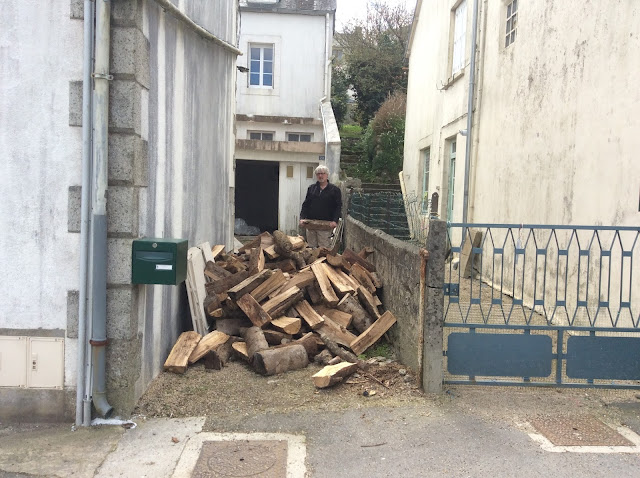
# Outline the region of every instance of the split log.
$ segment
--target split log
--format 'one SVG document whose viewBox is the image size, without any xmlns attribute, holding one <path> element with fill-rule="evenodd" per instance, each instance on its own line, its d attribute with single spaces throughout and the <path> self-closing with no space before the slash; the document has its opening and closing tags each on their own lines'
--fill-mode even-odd
<svg viewBox="0 0 640 478">
<path fill-rule="evenodd" d="M 239 336 L 242 328 L 247 328 L 253 325 L 251 321 L 246 317 L 240 318 L 225 318 L 216 320 L 215 326 L 217 330 L 226 334 L 230 336 Z"/>
<path fill-rule="evenodd" d="M 229 337 L 229 339 L 223 344 L 219 346 L 214 350 L 212 350 L 204 356 L 203 360 L 205 369 L 210 370 L 221 370 L 230 360 L 234 352 L 232 347 L 233 343 L 240 340 L 238 337 Z"/>
<path fill-rule="evenodd" d="M 351 265 L 349 262 L 343 259 L 342 255 L 338 254 L 327 254 L 326 259 L 329 264 L 335 268 L 339 268 L 346 272 L 350 272 Z"/>
<path fill-rule="evenodd" d="M 333 354 L 327 349 L 326 348 L 314 356 L 314 362 L 319 364 L 326 365 L 334 358 Z"/>
<path fill-rule="evenodd" d="M 300 269 L 306 266 L 306 264 L 303 258 L 299 253 L 295 251 L 292 243 L 289 237 L 281 231 L 277 230 L 273 232 L 275 252 L 282 256 L 286 258 L 290 258 L 294 260 L 298 269 Z"/>
<path fill-rule="evenodd" d="M 303 237 L 301 236 L 288 236 L 290 242 L 293 250 L 297 250 L 301 249 L 305 247 L 306 243 Z"/>
<path fill-rule="evenodd" d="M 275 273 L 271 270 L 265 269 L 256 274 L 252 275 L 243 281 L 229 289 L 227 293 L 233 300 L 237 300 L 244 295 L 253 291 Z"/>
<path fill-rule="evenodd" d="M 324 323 L 317 329 L 318 332 L 322 332 L 335 342 L 350 348 L 350 344 L 358 338 L 345 328 L 336 323 L 326 316 L 323 316 Z"/>
<path fill-rule="evenodd" d="M 343 297 L 336 307 L 340 311 L 352 314 L 352 326 L 360 333 L 364 332 L 373 322 L 372 318 L 368 314 L 357 299 L 357 298 L 349 294 Z"/>
<path fill-rule="evenodd" d="M 376 301 L 373 295 L 367 291 L 362 285 L 358 290 L 358 296 L 361 302 L 364 307 L 374 320 L 375 320 L 381 316 L 378 310 Z"/>
<path fill-rule="evenodd" d="M 355 291 L 361 285 L 356 279 L 351 276 L 346 274 L 342 269 L 334 269 L 336 274 L 346 283 L 350 285 L 353 289 Z"/>
<path fill-rule="evenodd" d="M 342 279 L 342 278 L 333 267 L 328 264 L 324 263 L 319 266 L 324 270 L 325 274 L 329 280 L 337 294 L 341 297 L 350 292 L 355 292 L 355 290 L 350 283 Z"/>
<path fill-rule="evenodd" d="M 283 316 L 276 319 L 271 320 L 271 326 L 278 330 L 287 334 L 294 335 L 300 331 L 301 327 L 301 319 L 297 318 Z"/>
<path fill-rule="evenodd" d="M 314 330 L 318 328 L 325 321 L 313 308 L 306 300 L 302 300 L 294 306 L 296 310 L 300 315 L 303 320 L 308 324 L 310 328 Z"/>
<path fill-rule="evenodd" d="M 188 331 L 181 334 L 176 342 L 164 364 L 164 370 L 170 372 L 181 374 L 186 372 L 190 355 L 196 347 L 202 336 L 198 333 L 194 331 Z"/>
<path fill-rule="evenodd" d="M 374 253 L 374 248 L 370 246 L 366 246 L 361 249 L 361 250 L 357 255 L 363 259 L 367 260 L 368 256 Z"/>
<path fill-rule="evenodd" d="M 222 253 L 223 253 L 225 249 L 225 245 L 214 245 L 211 249 L 214 260 Z"/>
<path fill-rule="evenodd" d="M 253 275 L 259 273 L 264 269 L 265 263 L 265 259 L 263 251 L 261 247 L 257 247 L 252 249 L 251 250 L 248 268 L 249 275 Z"/>
<path fill-rule="evenodd" d="M 270 246 L 274 243 L 272 235 L 268 232 L 264 232 L 259 235 L 261 241 L 260 246 L 264 249 Z"/>
<path fill-rule="evenodd" d="M 212 317 L 213 312 L 220 308 L 220 301 L 217 294 L 213 293 L 208 293 L 203 302 L 203 306 L 206 314 L 211 317 Z"/>
<path fill-rule="evenodd" d="M 295 262 L 291 259 L 285 259 L 283 260 L 272 263 L 265 264 L 265 267 L 271 269 L 279 269 L 285 272 L 297 271 Z"/>
<path fill-rule="evenodd" d="M 232 344 L 232 348 L 236 354 L 238 356 L 243 360 L 247 362 L 249 362 L 249 358 L 247 350 L 247 346 L 245 342 L 244 342 L 239 341 Z"/>
<path fill-rule="evenodd" d="M 207 262 L 205 267 L 204 274 L 211 279 L 215 281 L 232 275 L 230 272 L 211 261 Z"/>
<path fill-rule="evenodd" d="M 326 274 L 322 265 L 318 263 L 311 264 L 311 269 L 315 276 L 321 291 L 325 303 L 331 306 L 335 306 L 339 301 L 338 297 L 336 295 Z"/>
<path fill-rule="evenodd" d="M 314 333 L 312 332 L 308 332 L 300 338 L 293 342 L 302 345 L 305 349 L 309 358 L 310 359 L 318 354 L 319 347 L 318 342 Z"/>
<path fill-rule="evenodd" d="M 254 327 L 249 328 L 242 331 L 242 335 L 245 340 L 247 347 L 247 355 L 251 361 L 255 353 L 269 348 L 269 344 L 268 344 L 264 335 L 262 331 L 259 327 Z"/>
<path fill-rule="evenodd" d="M 254 369 L 259 373 L 268 376 L 304 368 L 309 364 L 307 352 L 303 346 L 299 344 L 291 344 L 285 346 L 268 349 L 256 352 L 252 361 Z"/>
<path fill-rule="evenodd" d="M 329 308 L 323 305 L 318 305 L 313 308 L 318 312 L 319 315 L 325 315 L 338 324 L 343 327 L 348 328 L 351 326 L 353 315 L 336 309 Z"/>
<path fill-rule="evenodd" d="M 261 245 L 261 236 L 256 236 L 256 237 L 238 249 L 238 253 L 240 254 L 246 251 L 249 251 L 254 248 L 259 248 Z"/>
<path fill-rule="evenodd" d="M 218 262 L 219 265 L 226 269 L 234 274 L 246 270 L 247 268 L 246 264 L 239 260 L 236 256 L 232 255 L 225 255 L 224 258 L 225 258 L 224 262 Z"/>
<path fill-rule="evenodd" d="M 225 292 L 236 285 L 240 283 L 249 277 L 249 272 L 245 270 L 231 275 L 222 279 L 216 280 L 213 284 L 213 289 L 216 293 L 220 293 Z"/>
<path fill-rule="evenodd" d="M 357 263 L 366 269 L 371 272 L 375 272 L 375 266 L 368 261 L 362 258 L 355 253 L 349 249 L 345 249 L 342 255 L 345 260 L 352 264 Z"/>
<path fill-rule="evenodd" d="M 216 330 L 204 336 L 193 350 L 188 359 L 189 364 L 193 364 L 199 360 L 210 351 L 215 349 L 228 341 L 229 335 Z"/>
<path fill-rule="evenodd" d="M 281 315 L 290 307 L 303 299 L 303 293 L 299 288 L 294 287 L 274 297 L 263 304 L 264 311 L 272 317 L 277 317 Z"/>
<path fill-rule="evenodd" d="M 376 288 L 371 279 L 367 270 L 359 264 L 355 262 L 351 269 L 351 275 L 364 287 L 372 294 L 376 294 Z"/>
<path fill-rule="evenodd" d="M 320 330 L 319 332 L 318 332 L 320 336 L 327 349 L 334 355 L 340 357 L 347 362 L 359 364 L 358 365 L 360 369 L 365 370 L 368 368 L 368 364 L 361 360 L 353 353 L 342 348 L 326 334 Z"/>
<path fill-rule="evenodd" d="M 334 226 L 331 226 L 331 221 L 305 219 L 304 219 L 303 218 L 301 227 L 302 227 L 308 230 L 332 230 Z"/>
<path fill-rule="evenodd" d="M 284 333 L 280 331 L 268 329 L 263 329 L 263 333 L 267 341 L 270 346 L 275 346 L 283 344 L 283 340 L 290 341 L 292 340 L 292 336 L 288 334 Z"/>
<path fill-rule="evenodd" d="M 264 249 L 264 254 L 271 260 L 273 260 L 278 258 L 281 256 L 276 252 L 275 247 L 276 246 L 272 244 Z"/>
<path fill-rule="evenodd" d="M 271 277 L 264 282 L 250 293 L 255 300 L 259 302 L 266 298 L 270 293 L 276 290 L 280 287 L 286 282 L 286 278 L 281 270 L 276 270 Z"/>
<path fill-rule="evenodd" d="M 381 338 L 397 320 L 393 314 L 389 311 L 387 311 L 365 331 L 361 334 L 350 344 L 350 348 L 358 355 L 362 353 Z"/>
<path fill-rule="evenodd" d="M 272 318 L 270 314 L 264 310 L 251 294 L 246 294 L 237 301 L 237 304 L 256 327 L 261 327 L 272 321 Z"/>
<path fill-rule="evenodd" d="M 311 270 L 306 270 L 308 271 L 301 272 L 295 275 L 285 282 L 279 290 L 279 293 L 285 292 L 287 290 L 293 287 L 297 287 L 302 289 L 315 282 L 315 276 Z"/>
<path fill-rule="evenodd" d="M 312 376 L 314 384 L 317 388 L 326 388 L 341 382 L 345 378 L 349 376 L 358 369 L 358 365 L 354 363 L 344 362 L 334 365 L 328 365 Z"/>
</svg>

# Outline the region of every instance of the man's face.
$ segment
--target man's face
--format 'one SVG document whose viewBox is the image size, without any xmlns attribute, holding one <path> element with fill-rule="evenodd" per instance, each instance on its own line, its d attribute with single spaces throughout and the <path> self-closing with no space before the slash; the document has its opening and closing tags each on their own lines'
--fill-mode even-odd
<svg viewBox="0 0 640 478">
<path fill-rule="evenodd" d="M 328 174 L 325 172 L 317 172 L 316 175 L 317 180 L 322 184 L 326 183 L 328 179 Z"/>
</svg>

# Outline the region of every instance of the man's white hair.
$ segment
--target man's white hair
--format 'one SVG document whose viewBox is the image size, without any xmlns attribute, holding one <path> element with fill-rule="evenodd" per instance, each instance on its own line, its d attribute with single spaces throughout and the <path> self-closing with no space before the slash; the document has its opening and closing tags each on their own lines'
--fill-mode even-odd
<svg viewBox="0 0 640 478">
<path fill-rule="evenodd" d="M 316 167 L 314 171 L 314 175 L 318 174 L 319 173 L 325 173 L 329 174 L 329 171 L 326 165 L 320 165 Z"/>
</svg>

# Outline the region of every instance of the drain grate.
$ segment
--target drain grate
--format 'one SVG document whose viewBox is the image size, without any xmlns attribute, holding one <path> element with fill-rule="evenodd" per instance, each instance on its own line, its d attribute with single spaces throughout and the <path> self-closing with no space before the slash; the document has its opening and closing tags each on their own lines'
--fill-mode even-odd
<svg viewBox="0 0 640 478">
<path fill-rule="evenodd" d="M 599 420 L 593 417 L 576 417 L 572 418 L 550 417 L 548 418 L 539 418 L 530 420 L 530 424 L 541 434 L 545 436 L 550 442 L 557 446 L 635 446 L 631 442 L 614 430 Z"/>
<path fill-rule="evenodd" d="M 285 478 L 287 461 L 287 442 L 275 440 L 242 440 L 240 441 L 207 441 L 203 442 L 200 454 L 192 474 L 192 478 L 214 478 L 237 477 L 270 478 Z"/>
</svg>

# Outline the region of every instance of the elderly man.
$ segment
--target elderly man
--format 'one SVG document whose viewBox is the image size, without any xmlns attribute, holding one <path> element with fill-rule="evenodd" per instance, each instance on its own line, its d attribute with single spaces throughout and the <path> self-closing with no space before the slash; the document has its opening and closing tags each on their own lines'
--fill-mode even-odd
<svg viewBox="0 0 640 478">
<path fill-rule="evenodd" d="M 317 182 L 309 187 L 300 214 L 300 225 L 304 228 L 305 221 L 310 219 L 330 221 L 331 228 L 335 228 L 341 215 L 342 204 L 340 188 L 330 183 L 328 179 L 329 173 L 328 168 L 323 165 L 319 165 L 314 172 L 317 179 Z M 330 245 L 331 230 L 311 230 L 307 229 L 307 243 L 312 247 L 324 247 L 328 248 Z"/>
</svg>

